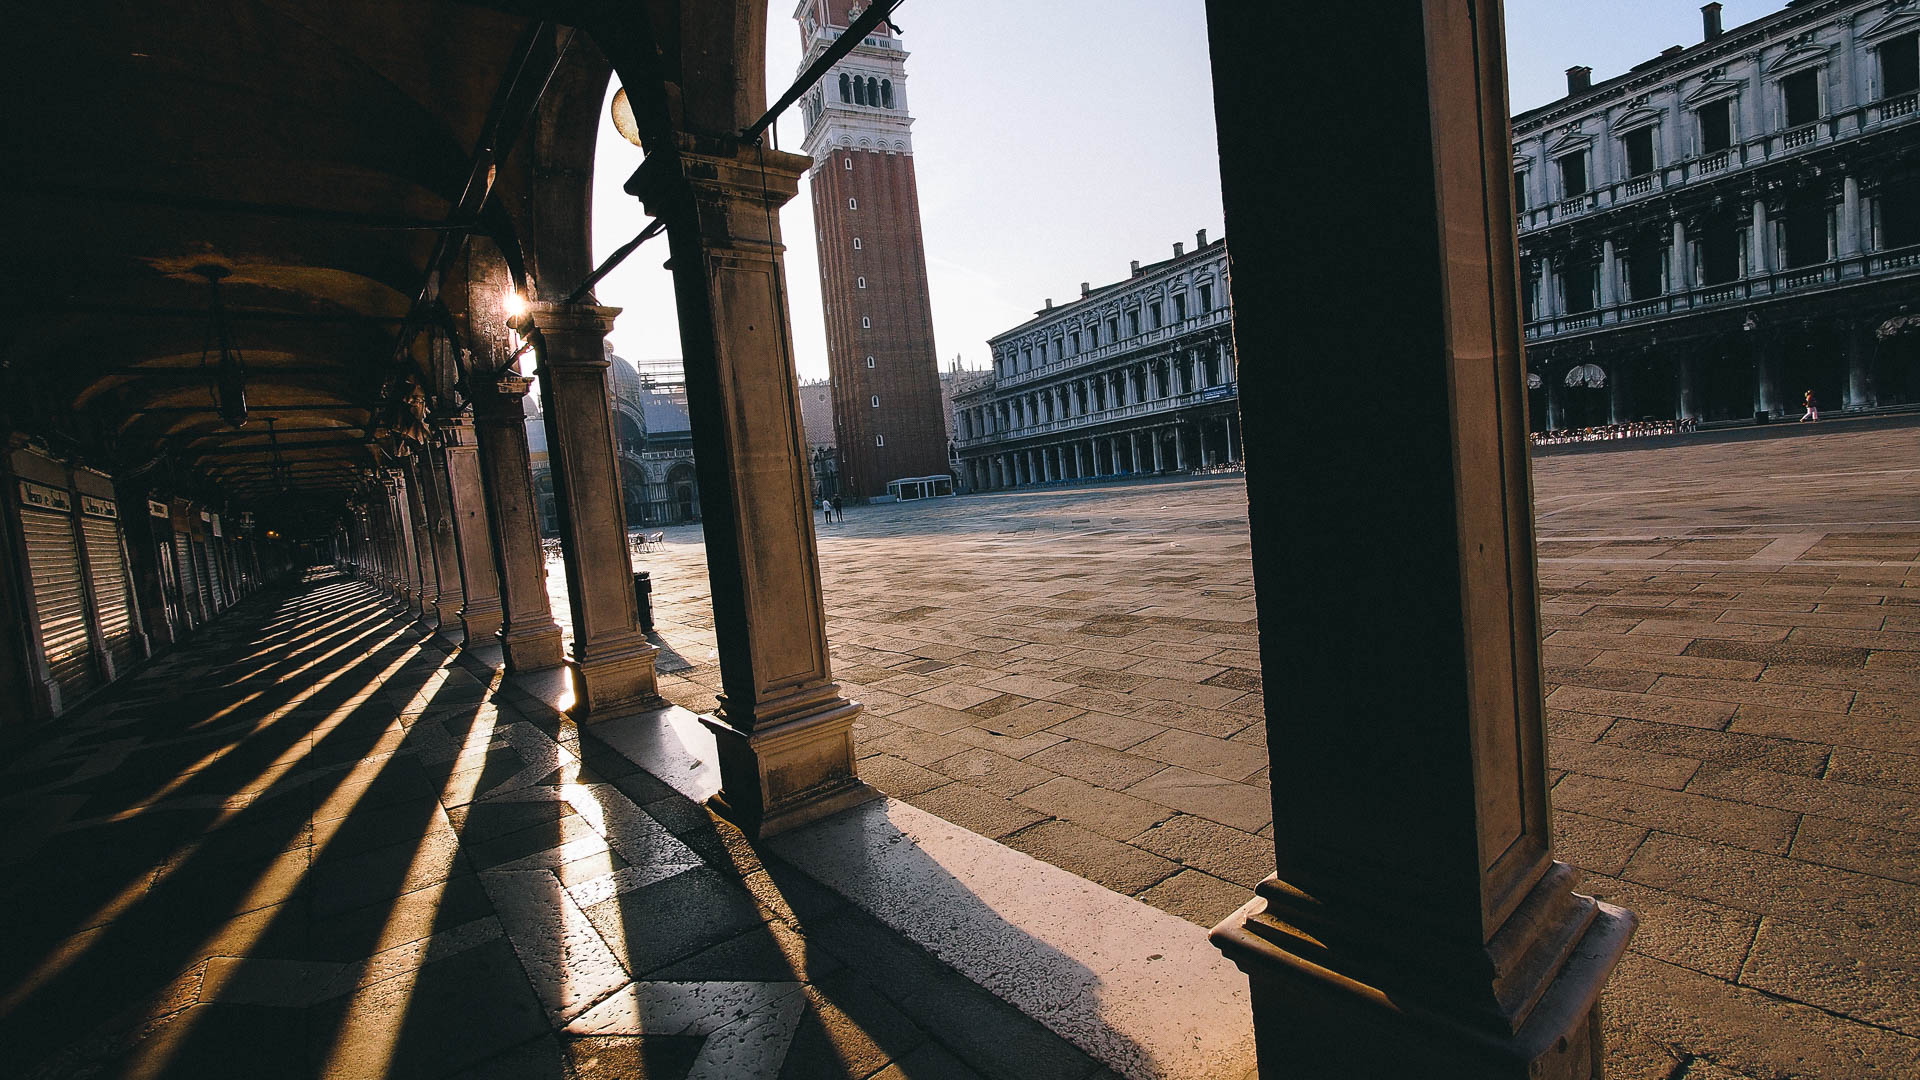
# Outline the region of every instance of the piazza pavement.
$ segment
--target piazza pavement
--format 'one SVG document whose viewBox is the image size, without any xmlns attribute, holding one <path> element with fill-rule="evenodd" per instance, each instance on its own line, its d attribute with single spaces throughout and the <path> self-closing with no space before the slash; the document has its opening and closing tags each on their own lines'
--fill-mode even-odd
<svg viewBox="0 0 1920 1080">
<path fill-rule="evenodd" d="M 1587 891 L 1639 911 L 1643 923 L 1607 997 L 1612 1076 L 1920 1076 L 1920 545 L 1920 426 L 1908 418 L 1571 449 L 1534 460 L 1550 766 L 1557 855 L 1584 871 Z M 849 507 L 845 524 L 817 524 L 835 676 L 866 707 L 855 728 L 861 777 L 884 793 L 1205 927 L 1234 910 L 1273 866 L 1268 756 L 1243 483 L 1232 476 L 1001 492 L 918 503 Z M 652 574 L 665 697 L 694 711 L 710 710 L 719 685 L 699 528 L 667 529 L 665 544 L 635 561 Z"/>
</svg>

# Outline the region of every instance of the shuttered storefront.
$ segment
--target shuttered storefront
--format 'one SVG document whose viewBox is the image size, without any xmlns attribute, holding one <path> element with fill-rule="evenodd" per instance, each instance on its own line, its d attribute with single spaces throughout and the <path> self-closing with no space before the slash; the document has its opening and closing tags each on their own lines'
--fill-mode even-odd
<svg viewBox="0 0 1920 1080">
<path fill-rule="evenodd" d="M 196 541 L 194 547 L 197 558 L 196 569 L 199 578 L 202 600 L 206 610 L 211 614 L 221 609 L 223 598 L 219 590 L 219 581 L 215 555 L 211 546 L 211 541 L 205 542 Z"/>
<path fill-rule="evenodd" d="M 135 658 L 132 618 L 120 531 L 113 503 L 82 495 L 82 528 L 85 539 L 89 571 L 100 633 L 116 676 L 130 670 Z"/>
<path fill-rule="evenodd" d="M 22 481 L 20 518 L 43 648 L 51 677 L 59 690 L 62 710 L 96 686 L 97 682 L 87 622 L 84 587 L 78 550 L 73 533 L 69 493 Z"/>
<path fill-rule="evenodd" d="M 180 583 L 183 606 L 189 613 L 190 621 L 196 625 L 202 621 L 204 609 L 198 605 L 196 598 L 199 594 L 199 576 L 195 569 L 188 535 L 184 532 L 176 532 L 174 539 L 174 555 Z"/>
</svg>

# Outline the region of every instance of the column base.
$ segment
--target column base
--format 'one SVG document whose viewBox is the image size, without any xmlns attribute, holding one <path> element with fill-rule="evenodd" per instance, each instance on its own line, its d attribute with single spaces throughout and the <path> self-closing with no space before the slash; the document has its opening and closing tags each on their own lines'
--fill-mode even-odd
<svg viewBox="0 0 1920 1080">
<path fill-rule="evenodd" d="M 457 614 L 465 631 L 464 643 L 477 646 L 495 643 L 503 623 L 503 616 L 496 603 L 493 607 L 476 609 L 464 605 Z"/>
<path fill-rule="evenodd" d="M 1298 895 L 1274 876 L 1261 883 L 1255 899 L 1214 928 L 1210 939 L 1249 976 L 1261 1074 L 1308 1078 L 1459 1078 L 1463 1080 L 1597 1080 L 1604 1075 L 1599 998 L 1637 923 L 1631 911 L 1568 892 L 1532 903 L 1534 910 L 1559 922 L 1571 914 L 1581 928 L 1557 945 L 1550 931 L 1500 976 L 1514 983 L 1495 990 L 1504 1018 L 1479 1011 L 1444 987 L 1458 988 L 1462 956 L 1447 947 L 1421 953 L 1401 942 L 1341 941 L 1337 935 L 1295 952 L 1282 944 L 1314 940 L 1270 911 Z M 1377 978 L 1341 970 L 1348 951 L 1371 953 L 1368 964 Z M 1487 955 L 1498 950 L 1490 945 L 1478 961 L 1492 971 L 1504 967 Z M 1565 889 L 1565 879 L 1541 887 Z"/>
<path fill-rule="evenodd" d="M 642 634 L 636 633 L 628 639 L 596 643 L 584 651 L 579 641 L 574 642 L 572 664 L 580 685 L 579 708 L 588 721 L 611 719 L 637 711 L 661 707 L 663 703 L 658 694 L 654 661 L 659 651 Z"/>
<path fill-rule="evenodd" d="M 880 796 L 856 777 L 850 725 L 863 706 L 839 697 L 835 686 L 832 697 L 813 711 L 749 732 L 740 731 L 720 715 L 701 715 L 701 722 L 714 733 L 718 746 L 722 788 L 709 802 L 717 812 L 754 838 L 771 836 Z"/>
<path fill-rule="evenodd" d="M 432 605 L 436 617 L 442 632 L 450 632 L 455 625 L 461 622 L 461 609 L 464 603 L 459 600 L 441 600 Z M 492 632 L 497 632 L 497 625 Z"/>
<path fill-rule="evenodd" d="M 525 628 L 507 627 L 498 632 L 497 638 L 502 648 L 504 665 L 507 672 L 513 674 L 543 670 L 560 666 L 565 660 L 560 629 L 550 621 L 544 625 Z"/>
</svg>

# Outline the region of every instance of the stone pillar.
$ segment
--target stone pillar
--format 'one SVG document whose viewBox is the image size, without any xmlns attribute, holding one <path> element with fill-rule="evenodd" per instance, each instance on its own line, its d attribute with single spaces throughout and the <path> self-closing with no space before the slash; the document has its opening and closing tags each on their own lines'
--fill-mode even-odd
<svg viewBox="0 0 1920 1080">
<path fill-rule="evenodd" d="M 1837 226 L 1838 232 L 1836 248 L 1838 259 L 1856 258 L 1862 250 L 1860 200 L 1858 180 L 1853 174 L 1843 177 L 1841 210 Z"/>
<path fill-rule="evenodd" d="M 1211 937 L 1249 977 L 1261 1073 L 1278 1077 L 1472 1077 L 1478 1080 L 1567 1080 L 1597 1076 L 1601 1064 L 1596 1003 L 1634 925 L 1631 913 L 1571 892 L 1577 873 L 1552 858 L 1517 276 L 1500 0 L 1436 0 L 1370 9 L 1366 34 L 1351 34 L 1352 12 L 1338 5 L 1249 5 L 1208 2 L 1226 228 L 1237 244 L 1233 283 L 1243 408 L 1288 420 L 1244 431 L 1252 558 L 1267 680 L 1267 745 L 1274 747 L 1275 872 Z M 1288 410 L 1289 401 L 1337 400 L 1351 392 L 1351 370 L 1391 370 L 1398 377 L 1369 398 L 1366 424 L 1336 410 Z M 1354 230 L 1336 208 L 1358 204 L 1396 227 Z M 1282 36 L 1316 42 L 1276 66 L 1270 44 Z M 1346 355 L 1342 365 L 1283 365 L 1281 356 Z M 1272 112 L 1265 103 L 1317 96 L 1320 108 Z M 1394 319 L 1376 318 L 1381 295 L 1397 298 Z M 1352 80 L 1354 70 L 1392 70 L 1393 79 Z M 1401 674 L 1389 683 L 1376 676 L 1383 657 Z M 1317 148 L 1310 168 L 1295 158 L 1299 146 Z"/>
<path fill-rule="evenodd" d="M 830 672 L 816 540 L 806 499 L 805 454 L 777 212 L 797 191 L 798 177 L 811 165 L 807 157 L 679 133 L 676 145 L 656 146 L 626 185 L 668 229 L 700 484 L 709 573 L 723 688 L 718 711 L 703 718 L 718 740 L 722 787 L 715 806 L 751 834 L 766 835 L 822 816 L 874 796 L 856 777 L 851 725 L 861 706 L 843 697 Z"/>
<path fill-rule="evenodd" d="M 1690 351 L 1682 354 L 1679 360 L 1678 379 L 1678 398 L 1676 418 L 1700 420 L 1701 415 L 1698 403 L 1698 355 Z"/>
<path fill-rule="evenodd" d="M 1683 221 L 1675 219 L 1672 224 L 1669 276 L 1669 293 L 1686 293 L 1690 288 L 1689 260 L 1685 226 Z"/>
<path fill-rule="evenodd" d="M 1546 422 L 1548 430 L 1561 430 L 1565 425 L 1565 371 L 1550 369 L 1541 374 L 1546 384 L 1547 412 Z"/>
<path fill-rule="evenodd" d="M 1555 272 L 1555 258 L 1550 255 L 1542 254 L 1539 259 L 1541 270 L 1541 291 L 1538 315 L 1542 318 L 1551 318 L 1560 315 L 1563 309 Z"/>
<path fill-rule="evenodd" d="M 1229 465 L 1236 463 L 1239 459 L 1237 454 L 1236 441 L 1234 434 L 1234 424 L 1235 414 L 1230 413 L 1224 418 L 1226 446 L 1226 460 Z"/>
<path fill-rule="evenodd" d="M 655 674 L 656 649 L 641 631 L 633 581 L 619 463 L 616 456 L 609 360 L 603 339 L 619 309 L 588 305 L 533 302 L 526 318 L 536 330 L 549 450 L 573 626 L 572 661 L 579 678 L 579 695 L 589 717 L 604 719 L 659 704 Z"/>
<path fill-rule="evenodd" d="M 378 470 L 375 478 L 382 570 L 382 580 L 385 590 L 403 604 L 407 602 L 406 573 L 402 560 L 399 524 L 395 511 L 397 506 L 395 477 L 383 467 Z"/>
<path fill-rule="evenodd" d="M 1141 460 L 1139 450 L 1139 445 L 1138 431 L 1129 432 L 1129 467 L 1132 472 L 1139 472 Z"/>
<path fill-rule="evenodd" d="M 1163 445 L 1160 429 L 1156 429 L 1151 433 L 1153 469 L 1156 474 L 1165 472 Z"/>
<path fill-rule="evenodd" d="M 1755 410 L 1768 412 L 1773 420 L 1781 419 L 1785 402 L 1779 382 L 1781 343 L 1772 329 L 1763 325 L 1745 335 L 1752 340 L 1755 377 Z"/>
<path fill-rule="evenodd" d="M 399 581 L 398 596 L 409 610 L 417 610 L 417 598 L 419 590 L 419 578 L 411 532 L 404 478 L 399 468 L 389 466 L 386 471 L 396 564 Z"/>
<path fill-rule="evenodd" d="M 458 612 L 468 645 L 493 645 L 503 622 L 497 567 L 492 550 L 491 512 L 485 497 L 474 422 L 466 417 L 454 417 L 441 422 L 448 513 L 462 579 L 462 605 Z"/>
<path fill-rule="evenodd" d="M 1761 277 L 1772 273 L 1773 238 L 1765 199 L 1755 199 L 1752 204 L 1752 264 L 1750 268 L 1750 276 Z"/>
<path fill-rule="evenodd" d="M 413 503 L 419 498 L 407 480 L 407 468 L 403 462 L 394 466 L 394 513 L 399 521 L 399 539 L 404 549 L 400 556 L 407 566 L 407 609 L 418 615 L 426 614 L 426 581 L 430 575 L 420 560 L 419 517 L 413 513 Z"/>
<path fill-rule="evenodd" d="M 442 633 L 450 631 L 459 615 L 464 599 L 464 575 L 447 495 L 444 448 L 437 444 L 446 437 L 442 434 L 436 436 L 436 445 L 431 445 L 423 451 L 416 470 L 424 505 L 426 525 L 424 529 L 436 568 L 436 587 L 433 604 Z"/>
<path fill-rule="evenodd" d="M 422 466 L 421 454 L 415 453 L 402 460 L 403 480 L 407 494 L 409 523 L 414 543 L 412 550 L 418 567 L 421 585 L 415 606 L 422 616 L 436 611 L 435 603 L 439 589 L 439 577 L 430 538 L 429 518 L 426 510 L 421 481 L 426 470 Z"/>
<path fill-rule="evenodd" d="M 1047 482 L 1052 482 L 1057 478 L 1052 455 L 1052 449 L 1043 447 L 1040 452 L 1043 476 Z"/>
<path fill-rule="evenodd" d="M 1616 272 L 1616 253 L 1613 239 L 1609 237 L 1603 240 L 1599 272 L 1600 305 L 1602 309 L 1611 309 L 1617 303 L 1617 291 L 1615 286 Z"/>
<path fill-rule="evenodd" d="M 1851 411 L 1873 408 L 1876 404 L 1872 383 L 1870 363 L 1874 348 L 1873 327 L 1866 322 L 1854 321 L 1847 324 L 1845 334 L 1847 372 L 1846 391 L 1842 406 L 1844 410 Z"/>
<path fill-rule="evenodd" d="M 1187 461 L 1185 443 L 1186 441 L 1183 436 L 1184 425 L 1177 423 L 1172 427 L 1175 456 L 1175 466 L 1177 471 L 1183 472 L 1187 470 Z"/>
<path fill-rule="evenodd" d="M 1609 398 L 1609 423 L 1615 425 L 1627 423 L 1632 419 L 1631 414 L 1630 387 L 1628 383 L 1628 366 L 1624 359 L 1616 359 L 1607 366 Z"/>
<path fill-rule="evenodd" d="M 510 371 L 489 376 L 471 375 L 482 481 L 486 491 L 494 562 L 498 573 L 503 623 L 498 635 L 508 673 L 519 673 L 547 669 L 563 663 L 560 631 L 552 618 L 544 557 L 538 529 L 525 424 L 524 399 L 533 382 Z"/>
</svg>

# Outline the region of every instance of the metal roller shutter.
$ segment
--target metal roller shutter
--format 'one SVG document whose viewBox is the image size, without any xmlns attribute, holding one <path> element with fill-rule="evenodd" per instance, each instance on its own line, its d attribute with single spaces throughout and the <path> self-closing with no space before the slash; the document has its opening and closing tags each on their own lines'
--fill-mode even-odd
<svg viewBox="0 0 1920 1080">
<path fill-rule="evenodd" d="M 132 622 L 119 529 L 114 520 L 84 515 L 82 523 L 100 632 L 116 673 L 125 673 L 134 661 Z"/>
<path fill-rule="evenodd" d="M 191 545 L 194 576 L 198 592 L 201 611 L 209 618 L 216 612 L 207 569 L 205 545 L 194 540 Z"/>
<path fill-rule="evenodd" d="M 51 677 L 59 688 L 63 706 L 78 699 L 96 685 L 79 558 L 69 515 L 23 507 L 20 512 L 42 641 Z"/>
<path fill-rule="evenodd" d="M 212 608 L 224 609 L 227 605 L 227 599 L 223 588 L 219 554 L 216 541 L 209 540 L 201 549 L 206 579 L 212 600 Z"/>
<path fill-rule="evenodd" d="M 199 589 L 198 575 L 195 569 L 188 536 L 178 532 L 175 536 L 175 554 L 182 593 L 183 608 L 188 613 L 190 623 L 200 622 L 203 609 L 197 605 L 196 598 Z"/>
</svg>

